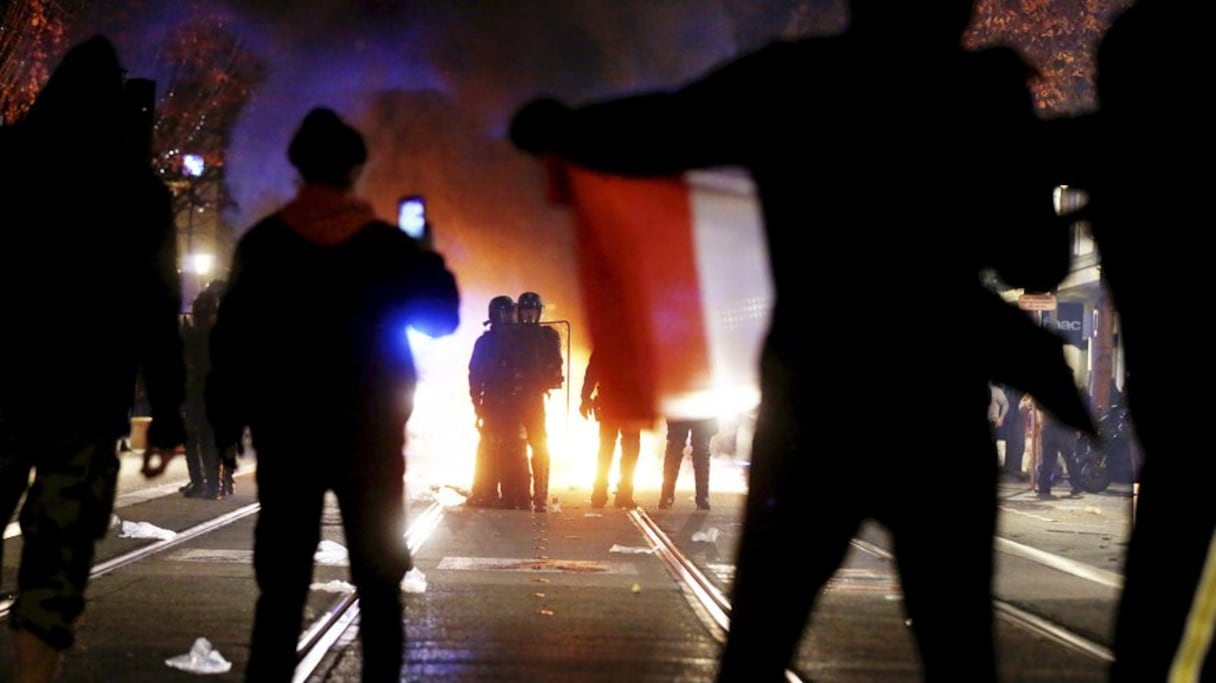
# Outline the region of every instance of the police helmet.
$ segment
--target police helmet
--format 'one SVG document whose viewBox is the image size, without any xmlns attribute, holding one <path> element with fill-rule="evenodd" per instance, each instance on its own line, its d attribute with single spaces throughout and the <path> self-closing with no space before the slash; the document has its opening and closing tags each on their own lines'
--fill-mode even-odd
<svg viewBox="0 0 1216 683">
<path fill-rule="evenodd" d="M 488 306 L 488 319 L 484 324 L 496 324 L 513 322 L 515 310 L 515 302 L 508 296 L 502 294 L 491 299 Z"/>
<path fill-rule="evenodd" d="M 540 295 L 534 292 L 529 291 L 520 294 L 517 306 L 519 312 L 520 322 L 531 323 L 538 323 L 543 309 L 543 304 Z"/>
</svg>

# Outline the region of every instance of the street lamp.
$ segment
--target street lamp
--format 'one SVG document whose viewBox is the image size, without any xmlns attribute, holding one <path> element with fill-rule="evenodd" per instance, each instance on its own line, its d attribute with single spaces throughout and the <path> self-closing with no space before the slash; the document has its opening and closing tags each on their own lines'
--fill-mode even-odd
<svg viewBox="0 0 1216 683">
<path fill-rule="evenodd" d="M 197 194 L 196 181 L 207 170 L 203 156 L 198 154 L 183 154 L 182 159 L 182 174 L 186 179 L 187 201 L 187 228 L 186 253 L 182 269 L 193 274 L 191 281 L 194 286 L 187 294 L 187 304 L 192 301 L 195 294 L 202 289 L 205 277 L 212 269 L 214 262 L 214 254 L 194 253 L 194 226 L 195 214 L 202 209 L 196 205 Z"/>
</svg>

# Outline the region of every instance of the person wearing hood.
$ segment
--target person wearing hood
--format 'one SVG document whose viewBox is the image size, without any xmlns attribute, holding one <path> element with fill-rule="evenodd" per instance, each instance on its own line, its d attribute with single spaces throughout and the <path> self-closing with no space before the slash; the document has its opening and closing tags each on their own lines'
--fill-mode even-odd
<svg viewBox="0 0 1216 683">
<path fill-rule="evenodd" d="M 185 370 L 178 328 L 180 293 L 170 194 L 149 165 L 150 117 L 137 118 L 127 107 L 129 92 L 115 48 L 105 36 L 96 36 L 69 49 L 24 117 L 0 129 L 0 202 L 5 208 L 0 224 L 0 314 L 7 326 L 0 342 L 0 523 L 7 524 L 20 503 L 22 544 L 15 599 L 7 619 L 13 633 L 15 675 L 0 674 L 0 678 L 25 683 L 53 681 L 64 652 L 73 646 L 98 542 L 109 530 L 119 471 L 118 440 L 129 431 L 128 417 L 135 401 L 137 377 L 142 374 L 152 416 L 143 474 L 155 478 L 186 438 L 181 412 L 185 391 Z M 86 182 L 65 183 L 64 163 L 85 158 L 92 170 Z"/>
<path fill-rule="evenodd" d="M 266 683 L 291 682 L 327 492 L 333 492 L 339 505 L 350 558 L 350 574 L 361 604 L 362 681 L 400 681 L 404 639 L 400 583 L 412 564 L 404 538 L 405 425 L 412 413 L 417 374 L 406 334 L 407 327 L 433 337 L 449 335 L 458 327 L 460 298 L 456 279 L 440 254 L 380 218 L 353 191 L 368 154 L 362 136 L 330 109 L 318 106 L 308 113 L 291 140 L 287 156 L 304 181 L 294 199 L 250 228 L 239 240 L 211 338 L 212 367 L 206 386 L 207 412 L 221 450 L 234 446 L 248 426 L 256 452 L 259 511 L 254 540 L 254 567 L 258 591 L 245 680 Z"/>
</svg>

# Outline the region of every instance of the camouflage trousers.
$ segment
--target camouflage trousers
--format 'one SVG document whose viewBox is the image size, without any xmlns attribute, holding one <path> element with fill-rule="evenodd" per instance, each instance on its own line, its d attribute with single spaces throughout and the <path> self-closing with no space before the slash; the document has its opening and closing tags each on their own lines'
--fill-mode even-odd
<svg viewBox="0 0 1216 683">
<path fill-rule="evenodd" d="M 23 439 L 6 432 L 0 436 L 0 510 L 7 524 L 20 501 L 21 553 L 16 599 L 10 610 L 9 621 L 11 628 L 29 631 L 57 649 L 68 649 L 75 640 L 75 625 L 85 606 L 85 592 L 95 556 L 96 544 L 108 531 L 115 496 L 119 466 L 115 439 L 95 439 L 93 444 L 81 445 L 82 439 L 45 438 Z"/>
</svg>

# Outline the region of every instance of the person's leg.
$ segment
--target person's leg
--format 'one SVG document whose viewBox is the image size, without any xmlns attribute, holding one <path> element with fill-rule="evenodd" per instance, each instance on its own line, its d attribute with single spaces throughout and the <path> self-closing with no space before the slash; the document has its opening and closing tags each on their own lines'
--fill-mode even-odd
<svg viewBox="0 0 1216 683">
<path fill-rule="evenodd" d="M 549 475 L 550 477 L 550 457 L 547 440 L 547 429 L 545 425 L 545 413 L 542 398 L 528 412 L 526 427 L 528 445 L 531 450 L 531 457 L 530 461 L 532 481 L 532 493 L 531 498 L 534 510 L 541 511 L 547 510 Z"/>
<path fill-rule="evenodd" d="M 0 524 L 7 525 L 12 519 L 29 483 L 31 464 L 28 451 L 14 440 L 7 437 L 0 430 Z M 0 560 L 3 556 L 3 544 L 0 542 Z"/>
<path fill-rule="evenodd" d="M 320 526 L 325 490 L 313 473 L 301 473 L 302 463 L 320 460 L 301 457 L 296 445 L 272 444 L 259 434 L 258 499 L 260 506 L 254 534 L 254 567 L 259 593 L 256 603 L 245 680 L 249 683 L 290 683 L 296 664 L 296 646 L 302 627 L 304 609 L 314 569 L 314 556 L 321 537 Z"/>
<path fill-rule="evenodd" d="M 1038 493 L 1042 496 L 1050 495 L 1058 467 L 1058 461 L 1061 450 L 1061 444 L 1056 430 L 1051 427 L 1043 429 L 1042 440 L 1042 453 L 1038 472 L 1037 487 Z"/>
<path fill-rule="evenodd" d="M 1070 492 L 1073 496 L 1077 496 L 1083 493 L 1084 489 L 1081 483 L 1080 465 L 1077 461 L 1077 440 L 1073 438 L 1062 439 L 1060 455 L 1063 461 L 1065 474 L 1067 476 L 1070 487 Z"/>
<path fill-rule="evenodd" d="M 61 652 L 31 632 L 24 630 L 16 630 L 13 636 L 14 658 L 14 683 L 49 683 L 57 678 L 61 663 Z"/>
<path fill-rule="evenodd" d="M 640 452 L 640 431 L 632 429 L 619 429 L 620 443 L 619 478 L 617 492 L 618 507 L 637 507 L 633 497 L 635 471 Z"/>
<path fill-rule="evenodd" d="M 468 504 L 474 507 L 491 507 L 497 504 L 499 496 L 498 490 L 499 476 L 497 469 L 494 449 L 492 444 L 493 438 L 483 425 L 480 436 L 475 456 L 473 479 Z"/>
<path fill-rule="evenodd" d="M 203 473 L 205 485 L 203 498 L 215 500 L 223 497 L 222 462 L 219 451 L 216 445 L 214 432 L 209 426 L 198 432 L 200 452 L 199 457 Z"/>
<path fill-rule="evenodd" d="M 702 420 L 694 423 L 691 428 L 691 441 L 692 447 L 691 458 L 694 472 L 695 498 L 696 507 L 701 510 L 710 510 L 709 500 L 710 452 L 709 444 L 712 437 L 717 431 L 716 420 Z"/>
<path fill-rule="evenodd" d="M 617 432 L 617 427 L 614 422 L 601 417 L 598 429 L 598 444 L 596 468 L 596 472 L 591 499 L 591 505 L 595 508 L 601 508 L 606 505 L 608 497 L 609 480 L 614 452 L 616 448 Z"/>
<path fill-rule="evenodd" d="M 531 504 L 529 464 L 527 454 L 527 442 L 519 435 L 518 424 L 495 437 L 495 449 L 502 474 L 502 495 L 500 503 L 506 509 L 531 509 Z"/>
<path fill-rule="evenodd" d="M 659 508 L 670 508 L 674 502 L 674 492 L 688 434 L 688 428 L 684 423 L 668 420 L 667 422 L 666 445 L 663 466 L 663 472 Z"/>
<path fill-rule="evenodd" d="M 885 520 L 892 534 L 905 608 L 917 642 L 926 683 L 951 683 L 962 680 L 990 683 L 997 679 L 992 603 L 993 549 L 997 510 L 997 456 L 985 422 L 979 414 L 970 441 L 942 459 L 941 464 L 950 463 L 948 467 L 922 469 L 911 466 L 898 477 L 906 483 L 890 496 L 895 502 Z M 926 496 L 924 492 L 935 488 L 952 492 L 950 496 Z M 942 534 L 941 519 L 952 518 L 951 533 Z M 953 558 L 949 569 L 944 569 L 940 558 L 947 556 Z M 963 434 L 965 428 L 951 429 L 951 433 Z M 957 514 L 962 508 L 968 511 L 964 517 Z"/>
<path fill-rule="evenodd" d="M 811 428 L 809 420 L 801 423 L 787 405 L 765 406 L 761 408 L 753 443 L 753 465 L 749 473 L 749 489 L 731 596 L 732 609 L 730 629 L 721 657 L 717 683 L 775 683 L 786 680 L 784 673 L 800 640 L 819 593 L 839 567 L 861 520 L 854 500 L 806 494 L 808 483 L 825 478 L 834 482 L 836 473 L 826 450 L 816 454 L 805 450 L 796 433 Z"/>
<path fill-rule="evenodd" d="M 106 535 L 112 513 L 119 466 L 115 438 L 96 438 L 91 445 L 64 445 L 62 453 L 52 452 L 36 460 L 35 478 L 20 512 L 23 543 L 16 597 L 9 615 L 10 626 L 15 630 L 15 656 L 19 681 L 43 681 L 57 669 L 61 654 L 74 644 L 76 624 L 85 607 L 85 594 L 98 540 Z"/>
<path fill-rule="evenodd" d="M 1006 422 L 1003 427 L 1005 435 L 1005 453 L 1004 472 L 1020 479 L 1023 475 L 1023 463 L 1025 447 L 1025 422 L 1020 412 L 1011 406 Z"/>
<path fill-rule="evenodd" d="M 1139 478 L 1140 488 L 1123 568 L 1124 582 L 1117 609 L 1113 645 L 1112 683 L 1132 683 L 1167 680 L 1172 669 L 1180 675 L 1179 680 L 1208 680 L 1213 672 L 1211 644 L 1202 637 L 1210 622 L 1202 618 L 1205 597 L 1215 589 L 1212 579 L 1216 538 L 1216 506 L 1195 504 L 1210 495 L 1210 483 L 1216 476 L 1216 463 L 1209 457 L 1191 457 L 1195 436 L 1191 427 L 1203 424 L 1202 406 L 1185 396 L 1145 395 L 1144 402 L 1152 401 L 1142 412 L 1137 424 L 1146 459 Z"/>
<path fill-rule="evenodd" d="M 235 447 L 230 446 L 220 454 L 221 462 L 221 491 L 222 495 L 227 496 L 233 495 L 235 491 L 234 478 L 235 473 L 238 468 L 237 459 L 237 455 L 235 451 Z"/>
<path fill-rule="evenodd" d="M 184 454 L 186 461 L 189 478 L 189 482 L 179 490 L 188 497 L 200 497 L 204 494 L 206 485 L 206 474 L 204 468 L 200 433 L 196 431 L 190 431 L 187 436 Z"/>
<path fill-rule="evenodd" d="M 404 475 L 404 459 L 379 453 L 366 460 L 379 464 L 361 476 L 354 476 L 348 485 L 337 487 L 336 492 L 342 512 L 342 521 L 349 552 L 351 579 L 358 592 L 361 612 L 359 634 L 362 646 L 362 683 L 395 683 L 401 680 L 404 640 L 403 607 L 400 584 L 412 564 L 405 540 Z M 391 454 L 393 449 L 380 449 Z"/>
</svg>

